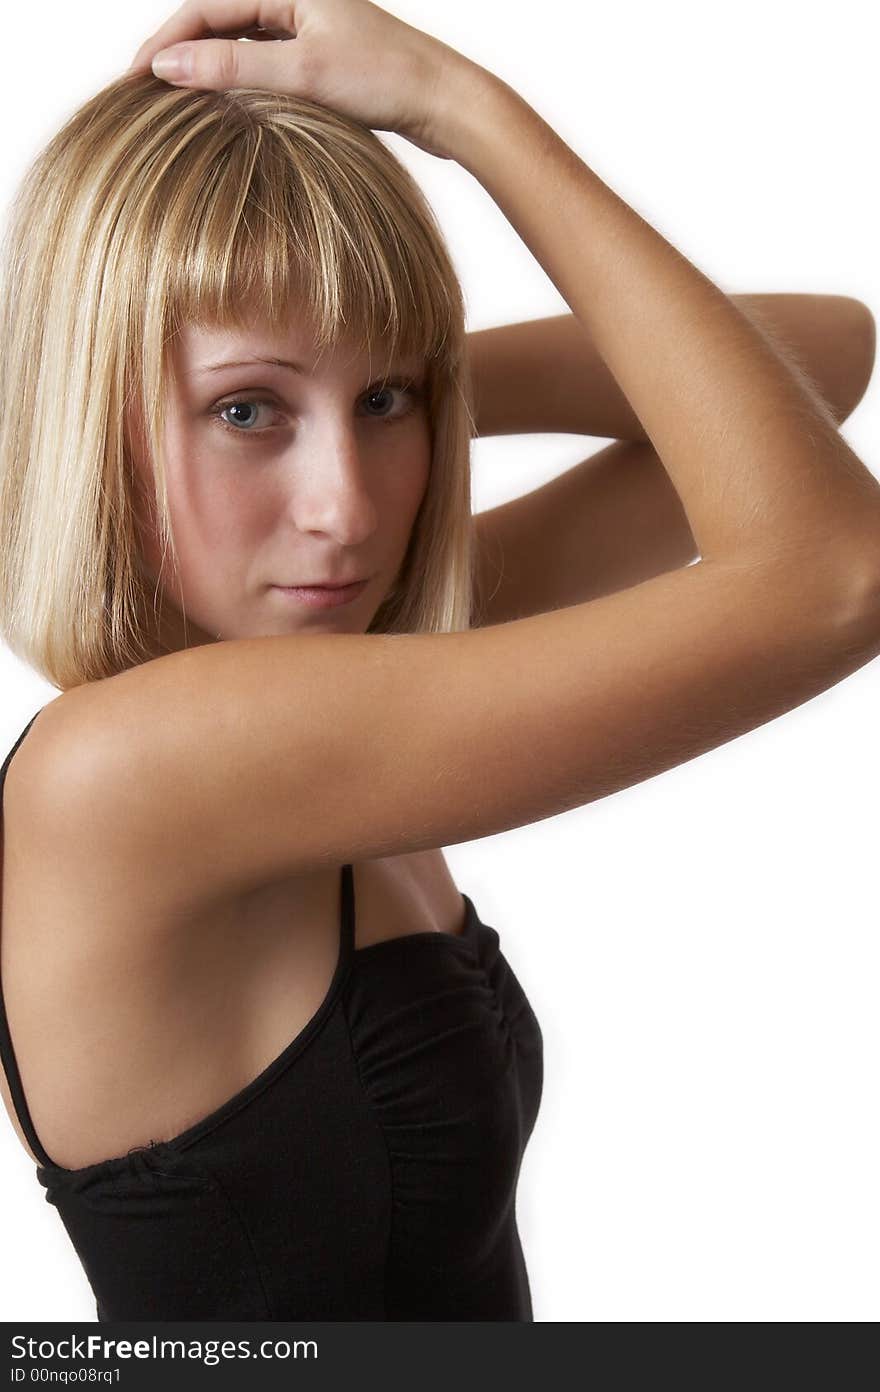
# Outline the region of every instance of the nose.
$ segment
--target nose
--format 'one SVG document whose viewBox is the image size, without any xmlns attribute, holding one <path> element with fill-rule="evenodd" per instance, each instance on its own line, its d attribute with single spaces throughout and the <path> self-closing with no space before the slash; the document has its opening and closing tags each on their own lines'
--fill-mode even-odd
<svg viewBox="0 0 880 1392">
<path fill-rule="evenodd" d="M 308 439 L 301 442 L 302 453 L 298 450 L 291 492 L 291 509 L 297 529 L 301 532 L 327 533 L 340 545 L 354 547 L 368 539 L 378 526 L 378 513 L 371 489 L 368 451 L 351 421 L 325 420 L 314 428 Z"/>
</svg>

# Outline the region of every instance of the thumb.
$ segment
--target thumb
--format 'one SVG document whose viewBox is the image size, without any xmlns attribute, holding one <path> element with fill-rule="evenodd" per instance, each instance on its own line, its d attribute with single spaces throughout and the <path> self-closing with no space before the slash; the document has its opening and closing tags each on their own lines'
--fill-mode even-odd
<svg viewBox="0 0 880 1392">
<path fill-rule="evenodd" d="M 182 42 L 157 52 L 150 65 L 155 76 L 171 84 L 214 90 L 223 90 L 240 87 L 257 87 L 282 92 L 290 90 L 292 40 L 263 43 L 224 39 L 201 39 L 194 42 Z"/>
</svg>

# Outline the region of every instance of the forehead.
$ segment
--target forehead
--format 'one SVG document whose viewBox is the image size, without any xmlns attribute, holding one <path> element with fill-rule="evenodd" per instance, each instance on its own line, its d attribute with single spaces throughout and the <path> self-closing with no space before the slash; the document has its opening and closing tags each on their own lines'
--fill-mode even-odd
<svg viewBox="0 0 880 1392">
<path fill-rule="evenodd" d="M 196 381 L 210 381 L 235 365 L 266 365 L 286 368 L 300 375 L 309 376 L 329 372 L 351 372 L 355 375 L 384 370 L 393 364 L 415 370 L 423 361 L 420 355 L 398 354 L 392 358 L 391 344 L 375 343 L 371 350 L 355 337 L 346 337 L 319 353 L 315 335 L 307 322 L 292 316 L 281 328 L 256 320 L 242 326 L 184 323 L 173 340 L 172 357 L 179 374 Z"/>
</svg>

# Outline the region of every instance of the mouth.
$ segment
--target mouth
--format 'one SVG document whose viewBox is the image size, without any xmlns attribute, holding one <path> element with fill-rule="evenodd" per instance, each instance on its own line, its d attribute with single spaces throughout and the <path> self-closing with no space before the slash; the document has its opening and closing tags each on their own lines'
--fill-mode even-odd
<svg viewBox="0 0 880 1392">
<path fill-rule="evenodd" d="M 365 589 L 371 577 L 362 580 L 341 585 L 316 584 L 293 586 L 271 586 L 272 590 L 296 603 L 315 608 L 334 607 L 351 602 L 359 597 Z"/>
<path fill-rule="evenodd" d="M 282 585 L 281 588 L 302 589 L 313 589 L 317 588 L 326 589 L 339 589 L 348 588 L 356 584 L 364 583 L 363 579 L 354 579 L 349 581 L 331 582 L 314 581 L 312 582 L 301 582 L 291 585 Z"/>
</svg>

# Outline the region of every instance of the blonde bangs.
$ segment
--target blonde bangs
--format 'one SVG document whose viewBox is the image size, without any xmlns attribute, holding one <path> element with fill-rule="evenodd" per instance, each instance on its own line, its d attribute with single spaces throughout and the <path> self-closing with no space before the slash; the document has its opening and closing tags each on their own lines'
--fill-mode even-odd
<svg viewBox="0 0 880 1392">
<path fill-rule="evenodd" d="M 186 321 L 240 327 L 253 315 L 282 331 L 293 311 L 308 323 L 319 352 L 333 347 L 345 338 L 353 338 L 391 358 L 415 355 L 429 360 L 441 358 L 454 340 L 457 305 L 451 304 L 438 267 L 425 262 L 424 246 L 405 203 L 392 207 L 393 189 L 369 182 L 359 158 L 341 159 L 338 139 L 316 138 L 301 110 L 293 121 L 276 118 L 272 126 L 246 124 L 223 152 L 199 151 L 213 176 L 209 193 L 172 213 L 162 232 L 170 252 L 163 266 L 153 266 L 154 284 L 160 285 L 174 327 Z M 217 137 L 230 133 L 228 117 Z M 253 95 L 261 106 L 265 94 Z"/>
</svg>

